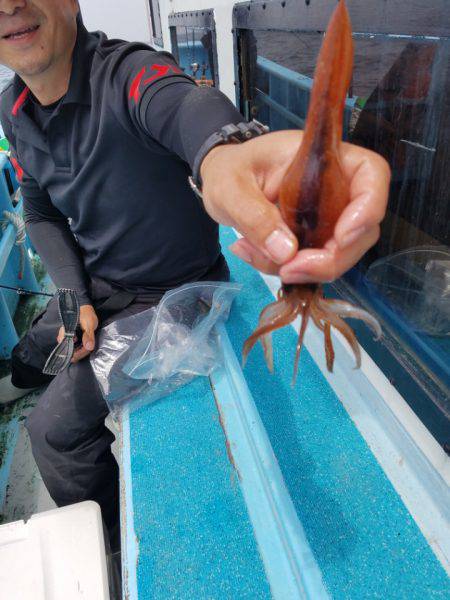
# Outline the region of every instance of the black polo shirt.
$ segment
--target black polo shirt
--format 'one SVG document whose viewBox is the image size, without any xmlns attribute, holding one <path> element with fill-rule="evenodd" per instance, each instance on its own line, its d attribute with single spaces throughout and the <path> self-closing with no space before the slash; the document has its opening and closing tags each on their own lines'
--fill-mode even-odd
<svg viewBox="0 0 450 600">
<path fill-rule="evenodd" d="M 28 232 L 56 285 L 77 289 L 83 303 L 89 301 L 89 278 L 100 278 L 131 291 L 159 296 L 169 289 L 193 280 L 226 278 L 227 271 L 218 240 L 218 227 L 208 216 L 188 185 L 187 179 L 199 148 L 209 135 L 227 123 L 242 121 L 242 117 L 229 100 L 217 90 L 199 87 L 182 72 L 170 54 L 156 51 L 144 44 L 110 40 L 101 32 L 89 33 L 79 24 L 69 88 L 65 97 L 49 109 L 39 105 L 18 75 L 1 95 L 1 122 L 12 147 L 12 157 L 21 182 Z"/>
</svg>

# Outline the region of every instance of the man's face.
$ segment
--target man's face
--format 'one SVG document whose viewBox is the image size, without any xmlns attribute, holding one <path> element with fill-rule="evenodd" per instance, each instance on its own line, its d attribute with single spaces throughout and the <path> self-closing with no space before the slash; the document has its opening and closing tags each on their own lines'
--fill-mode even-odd
<svg viewBox="0 0 450 600">
<path fill-rule="evenodd" d="M 23 77 L 29 77 L 41 74 L 55 63 L 71 53 L 76 33 L 76 17 L 79 9 L 77 0 L 0 0 L 0 64 L 5 65 Z"/>
</svg>

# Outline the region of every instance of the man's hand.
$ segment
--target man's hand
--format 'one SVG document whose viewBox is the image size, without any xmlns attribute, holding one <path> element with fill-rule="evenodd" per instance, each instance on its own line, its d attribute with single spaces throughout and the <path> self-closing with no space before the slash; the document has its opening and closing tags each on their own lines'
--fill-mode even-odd
<svg viewBox="0 0 450 600">
<path fill-rule="evenodd" d="M 354 145 L 343 143 L 341 155 L 344 172 L 350 183 L 351 200 L 336 224 L 333 238 L 328 241 L 323 248 L 298 250 L 297 240 L 284 222 L 278 209 L 275 205 L 282 180 L 301 143 L 302 133 L 297 131 L 283 131 L 265 135 L 239 145 L 219 146 L 210 151 L 202 163 L 201 172 L 205 208 L 212 218 L 220 223 L 234 227 L 244 236 L 230 247 L 232 252 L 261 271 L 279 275 L 285 283 L 327 282 L 338 278 L 358 262 L 379 237 L 379 225 L 386 211 L 390 178 L 390 170 L 386 161 L 376 153 Z"/>
<path fill-rule="evenodd" d="M 80 308 L 80 327 L 83 333 L 82 340 L 82 345 L 75 351 L 71 362 L 76 363 L 87 357 L 95 348 L 95 332 L 98 327 L 98 318 L 93 307 L 90 305 L 82 305 Z M 64 337 L 64 328 L 61 326 L 57 340 L 59 344 Z"/>
</svg>

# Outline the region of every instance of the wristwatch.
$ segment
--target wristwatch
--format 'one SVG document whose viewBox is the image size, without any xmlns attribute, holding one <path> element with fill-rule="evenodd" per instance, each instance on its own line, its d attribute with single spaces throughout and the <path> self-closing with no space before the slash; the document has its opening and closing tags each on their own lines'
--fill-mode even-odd
<svg viewBox="0 0 450 600">
<path fill-rule="evenodd" d="M 215 147 L 220 145 L 241 143 L 262 135 L 269 132 L 269 127 L 254 119 L 250 122 L 243 122 L 236 124 L 228 124 L 207 138 L 200 148 L 195 158 L 192 172 L 192 176 L 189 177 L 189 185 L 199 198 L 202 198 L 201 188 L 202 184 L 200 173 L 200 168 L 204 158 Z"/>
</svg>

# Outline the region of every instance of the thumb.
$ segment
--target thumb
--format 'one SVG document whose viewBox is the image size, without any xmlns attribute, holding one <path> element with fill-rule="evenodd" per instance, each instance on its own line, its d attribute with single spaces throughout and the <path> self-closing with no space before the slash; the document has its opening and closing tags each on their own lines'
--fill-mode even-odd
<svg viewBox="0 0 450 600">
<path fill-rule="evenodd" d="M 64 327 L 60 327 L 57 338 L 57 342 L 60 343 L 61 343 L 64 338 L 65 333 L 65 329 Z"/>
<path fill-rule="evenodd" d="M 83 347 L 90 352 L 94 350 L 95 346 L 95 336 L 94 331 L 90 329 L 86 329 L 83 334 L 82 340 L 83 344 Z"/>
</svg>

